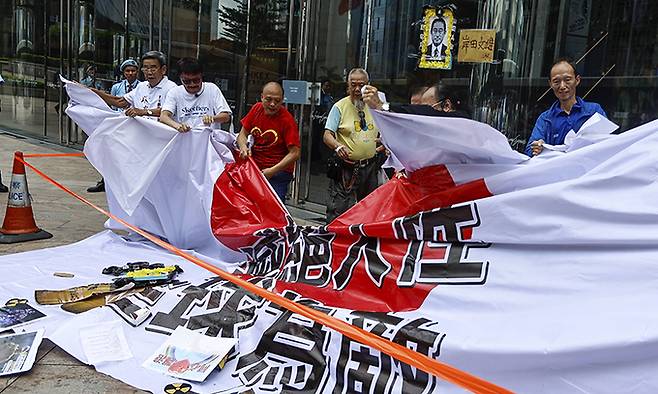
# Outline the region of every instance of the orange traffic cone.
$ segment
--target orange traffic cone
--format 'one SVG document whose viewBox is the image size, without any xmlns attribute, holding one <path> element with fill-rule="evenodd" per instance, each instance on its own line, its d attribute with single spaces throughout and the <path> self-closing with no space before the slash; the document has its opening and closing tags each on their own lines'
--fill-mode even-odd
<svg viewBox="0 0 658 394">
<path fill-rule="evenodd" d="M 12 175 L 10 184 L 7 208 L 2 228 L 0 228 L 0 244 L 4 244 L 51 238 L 52 234 L 38 228 L 34 219 L 26 177 L 24 164 L 18 160 L 23 158 L 22 152 L 15 152 Z"/>
</svg>

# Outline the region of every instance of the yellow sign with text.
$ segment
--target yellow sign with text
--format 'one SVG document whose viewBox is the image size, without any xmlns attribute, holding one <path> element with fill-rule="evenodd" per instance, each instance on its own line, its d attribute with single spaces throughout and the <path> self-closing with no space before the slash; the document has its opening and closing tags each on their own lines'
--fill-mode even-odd
<svg viewBox="0 0 658 394">
<path fill-rule="evenodd" d="M 461 29 L 459 35 L 458 62 L 488 63 L 492 63 L 494 54 L 496 30 L 490 29 Z"/>
</svg>

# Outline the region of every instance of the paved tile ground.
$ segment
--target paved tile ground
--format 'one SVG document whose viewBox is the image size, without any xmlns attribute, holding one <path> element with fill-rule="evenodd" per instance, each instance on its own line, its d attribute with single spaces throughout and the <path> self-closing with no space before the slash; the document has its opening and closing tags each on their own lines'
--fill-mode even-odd
<svg viewBox="0 0 658 394">
<path fill-rule="evenodd" d="M 144 393 L 106 375 L 96 372 L 94 368 L 81 363 L 47 340 L 40 347 L 36 363 L 32 370 L 24 374 L 8 378 L 0 378 L 0 394 L 37 393 L 59 394 L 84 393 Z M 51 239 L 8 245 L 0 245 L 0 255 L 57 246 L 81 240 L 103 230 L 104 216 L 86 206 L 44 180 L 28 169 L 27 174 L 29 189 L 33 199 L 33 209 L 37 223 L 41 228 L 50 232 L 54 235 Z M 27 160 L 59 182 L 87 198 L 101 207 L 107 207 L 104 193 L 86 194 L 86 188 L 95 184 L 100 177 L 84 157 L 67 158 L 32 158 Z M 15 137 L 0 131 L 0 168 L 4 185 L 9 183 L 13 156 L 13 152 L 19 150 L 25 153 L 43 153 L 76 152 L 70 149 L 29 139 Z M 0 194 L 0 221 L 4 219 L 8 194 Z M 297 218 L 298 224 L 307 224 L 304 220 Z"/>
<path fill-rule="evenodd" d="M 92 367 L 81 363 L 48 340 L 44 340 L 40 348 L 35 365 L 31 371 L 20 375 L 7 378 L 0 378 L 0 394 L 33 393 L 64 394 L 81 393 L 145 393 L 99 372 Z M 105 217 L 66 194 L 27 169 L 28 186 L 33 199 L 32 205 L 36 220 L 39 227 L 53 234 L 53 238 L 49 239 L 8 245 L 0 245 L 0 255 L 8 254 L 68 244 L 88 237 L 102 230 Z M 86 188 L 95 184 L 100 177 L 85 158 L 67 158 L 30 158 L 29 162 L 72 190 L 83 195 L 96 204 L 106 208 L 105 193 L 86 194 Z M 0 132 L 0 167 L 3 183 L 8 186 L 10 180 L 13 152 L 19 150 L 25 153 L 45 153 L 76 152 L 70 149 L 29 139 L 22 139 Z M 4 219 L 7 201 L 7 194 L 0 194 L 0 220 Z"/>
</svg>

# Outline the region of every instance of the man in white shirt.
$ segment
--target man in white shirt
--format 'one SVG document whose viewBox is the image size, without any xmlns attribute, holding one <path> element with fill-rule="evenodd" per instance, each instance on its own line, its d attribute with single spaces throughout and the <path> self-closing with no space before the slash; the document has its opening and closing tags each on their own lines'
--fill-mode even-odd
<svg viewBox="0 0 658 394">
<path fill-rule="evenodd" d="M 139 116 L 144 116 L 150 119 L 158 120 L 162 106 L 169 91 L 177 86 L 174 82 L 170 81 L 167 77 L 166 57 L 162 52 L 156 51 L 149 51 L 144 54 L 141 59 L 142 68 L 146 81 L 140 82 L 137 87 L 121 97 L 111 95 L 96 89 L 91 89 L 97 94 L 109 105 L 121 108 L 127 108 L 125 114 L 132 117 Z"/>
<path fill-rule="evenodd" d="M 177 64 L 179 68 L 179 73 L 182 86 L 178 86 L 170 91 L 162 107 L 160 121 L 181 132 L 185 132 L 194 128 L 230 122 L 232 112 L 221 91 L 214 83 L 203 82 L 203 68 L 196 58 L 182 58 Z"/>
<path fill-rule="evenodd" d="M 166 58 L 162 52 L 156 51 L 149 51 L 144 54 L 141 59 L 142 68 L 141 68 L 146 80 L 138 83 L 135 88 L 126 93 L 121 96 L 109 94 L 103 91 L 94 88 L 90 88 L 109 105 L 116 108 L 125 109 L 125 114 L 131 117 L 140 116 L 157 121 L 160 115 L 161 108 L 169 91 L 178 85 L 168 79 L 166 75 L 167 71 Z M 96 185 L 88 188 L 87 191 L 92 193 L 105 191 L 104 181 L 102 178 Z"/>
</svg>

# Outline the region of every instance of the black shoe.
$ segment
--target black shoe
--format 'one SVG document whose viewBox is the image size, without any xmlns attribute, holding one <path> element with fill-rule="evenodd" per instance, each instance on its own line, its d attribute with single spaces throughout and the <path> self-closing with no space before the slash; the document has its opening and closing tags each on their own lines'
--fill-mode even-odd
<svg viewBox="0 0 658 394">
<path fill-rule="evenodd" d="M 88 188 L 87 191 L 88 192 L 90 193 L 103 192 L 105 191 L 104 179 L 101 179 L 96 185 Z"/>
</svg>

